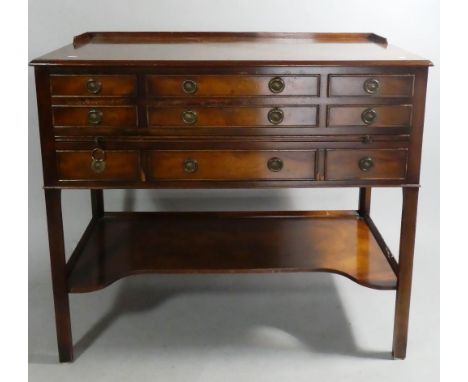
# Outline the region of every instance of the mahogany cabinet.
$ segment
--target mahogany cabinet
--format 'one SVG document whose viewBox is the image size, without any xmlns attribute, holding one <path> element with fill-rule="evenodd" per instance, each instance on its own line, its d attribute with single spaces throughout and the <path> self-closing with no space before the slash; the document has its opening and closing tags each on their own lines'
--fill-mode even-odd
<svg viewBox="0 0 468 382">
<path fill-rule="evenodd" d="M 431 62 L 393 46 L 380 36 L 362 33 L 244 33 L 88 32 L 74 38 L 74 43 L 32 61 L 35 71 L 57 333 L 60 361 L 72 361 L 73 351 L 68 294 L 99 290 L 125 276 L 139 273 L 294 272 L 324 271 L 338 273 L 366 287 L 396 291 L 393 356 L 405 359 L 407 338 L 427 75 Z M 361 189 L 357 209 L 352 211 L 156 213 L 109 212 L 104 209 L 103 189 L 222 188 L 265 188 L 269 187 L 353 187 Z M 404 192 L 399 261 L 397 262 L 370 217 L 372 187 L 398 187 Z M 60 192 L 69 189 L 90 189 L 92 218 L 71 257 L 65 255 Z"/>
</svg>

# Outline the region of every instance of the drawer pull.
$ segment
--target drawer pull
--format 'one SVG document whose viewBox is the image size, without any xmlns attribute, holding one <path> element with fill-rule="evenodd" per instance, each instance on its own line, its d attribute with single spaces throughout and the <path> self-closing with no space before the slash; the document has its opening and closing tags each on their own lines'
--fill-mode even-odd
<svg viewBox="0 0 468 382">
<path fill-rule="evenodd" d="M 371 95 L 377 94 L 379 90 L 380 84 L 378 80 L 373 78 L 370 78 L 365 81 L 363 85 L 365 92 Z"/>
<path fill-rule="evenodd" d="M 103 112 L 101 110 L 92 108 L 94 109 L 90 109 L 88 113 L 88 123 L 90 124 L 97 125 L 101 123 L 102 121 L 103 116 Z"/>
<path fill-rule="evenodd" d="M 367 135 L 363 137 L 362 138 L 361 140 L 363 144 L 369 144 L 373 142 L 373 140 L 372 136 L 368 135 Z"/>
<path fill-rule="evenodd" d="M 370 157 L 365 157 L 361 159 L 360 159 L 358 163 L 359 167 L 363 172 L 367 172 L 374 166 L 374 162 L 372 158 Z"/>
<path fill-rule="evenodd" d="M 367 125 L 371 124 L 376 120 L 377 116 L 377 112 L 373 109 L 367 109 L 361 114 L 361 118 L 363 122 Z"/>
<path fill-rule="evenodd" d="M 198 119 L 198 116 L 196 112 L 195 111 L 187 110 L 182 113 L 182 119 L 185 124 L 187 124 L 192 125 L 196 123 Z"/>
<path fill-rule="evenodd" d="M 280 158 L 276 157 L 275 157 L 268 159 L 267 165 L 268 169 L 273 172 L 278 172 L 282 170 L 283 166 L 283 162 Z"/>
<path fill-rule="evenodd" d="M 86 84 L 86 87 L 89 93 L 93 94 L 97 94 L 101 91 L 102 87 L 102 83 L 101 82 L 94 79 L 89 79 Z"/>
<path fill-rule="evenodd" d="M 192 159 L 186 159 L 185 161 L 184 159 L 183 165 L 184 171 L 187 173 L 193 173 L 197 171 L 198 169 L 198 163 L 196 160 Z"/>
<path fill-rule="evenodd" d="M 95 148 L 92 152 L 91 157 L 91 170 L 96 173 L 101 173 L 105 170 L 106 164 L 105 159 L 106 161 L 106 155 L 105 151 L 99 148 Z"/>
<path fill-rule="evenodd" d="M 198 88 L 198 83 L 192 80 L 186 80 L 182 83 L 182 87 L 183 91 L 187 94 L 194 94 L 197 92 Z"/>
<path fill-rule="evenodd" d="M 275 77 L 269 81 L 269 88 L 272 93 L 281 93 L 285 88 L 285 84 L 283 79 L 279 77 Z"/>
<path fill-rule="evenodd" d="M 284 117 L 284 113 L 281 109 L 277 108 L 273 108 L 275 109 L 271 109 L 268 113 L 268 118 L 269 122 L 276 125 L 276 124 L 280 124 L 283 121 Z"/>
</svg>

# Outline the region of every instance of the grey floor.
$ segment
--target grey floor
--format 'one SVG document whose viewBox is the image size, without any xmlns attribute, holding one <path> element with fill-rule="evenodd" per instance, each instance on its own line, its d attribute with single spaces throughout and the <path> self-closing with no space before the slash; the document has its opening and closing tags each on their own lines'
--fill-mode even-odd
<svg viewBox="0 0 468 382">
<path fill-rule="evenodd" d="M 306 274 L 176 276 L 145 275 L 126 278 L 99 292 L 71 295 L 72 323 L 76 358 L 73 364 L 58 364 L 57 357 L 48 259 L 44 226 L 30 231 L 29 292 L 29 372 L 31 381 L 239 381 L 355 381 L 439 381 L 439 297 L 437 224 L 422 213 L 417 241 L 408 356 L 405 361 L 392 361 L 390 355 L 393 325 L 394 292 L 373 290 L 362 287 L 340 276 L 320 273 Z M 76 231 L 66 241 L 71 249 L 85 220 L 83 211 L 67 211 L 68 199 L 64 198 L 65 212 L 75 212 L 66 224 Z M 398 230 L 390 229 L 399 217 L 376 218 L 393 249 L 397 248 Z M 376 207 L 377 212 L 389 209 L 385 202 Z M 86 203 L 88 194 L 78 196 Z M 181 210 L 185 207 L 181 201 L 177 205 Z"/>
</svg>

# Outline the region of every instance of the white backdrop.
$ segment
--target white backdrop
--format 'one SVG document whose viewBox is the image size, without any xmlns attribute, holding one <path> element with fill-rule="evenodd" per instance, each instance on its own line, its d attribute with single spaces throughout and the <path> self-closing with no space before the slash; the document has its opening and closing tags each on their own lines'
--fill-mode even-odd
<svg viewBox="0 0 468 382">
<path fill-rule="evenodd" d="M 424 280 L 432 277 L 431 289 L 438 296 L 439 164 L 439 5 L 437 0 L 395 0 L 391 1 L 359 0 L 350 1 L 330 0 L 323 1 L 293 0 L 284 1 L 274 0 L 118 0 L 29 0 L 29 59 L 33 58 L 71 42 L 74 35 L 87 31 L 276 31 L 339 32 L 374 32 L 387 38 L 389 42 L 433 61 L 435 65 L 429 74 L 419 211 L 419 223 L 416 249 L 415 276 L 415 293 L 423 293 Z M 300 190 L 221 191 L 105 191 L 107 209 L 133 208 L 138 210 L 151 209 L 183 210 L 218 209 L 302 209 L 355 208 L 357 201 L 357 190 Z M 33 75 L 32 68 L 29 73 L 30 94 L 29 101 L 29 195 L 30 284 L 32 288 L 42 283 L 49 283 L 49 270 L 42 185 L 42 176 Z M 373 213 L 391 248 L 397 253 L 399 213 L 401 208 L 401 196 L 399 190 L 381 189 L 374 192 Z M 90 214 L 89 193 L 82 191 L 64 192 L 64 206 L 67 249 L 75 245 Z M 432 297 L 432 304 L 437 308 L 438 297 Z M 438 318 L 438 311 L 433 312 Z"/>
</svg>

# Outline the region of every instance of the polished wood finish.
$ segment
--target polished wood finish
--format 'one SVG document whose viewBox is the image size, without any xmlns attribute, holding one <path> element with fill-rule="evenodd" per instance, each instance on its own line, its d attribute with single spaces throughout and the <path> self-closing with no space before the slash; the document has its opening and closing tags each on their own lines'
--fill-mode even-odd
<svg viewBox="0 0 468 382">
<path fill-rule="evenodd" d="M 61 190 L 46 190 L 45 193 L 47 220 L 52 279 L 56 323 L 56 327 L 59 355 L 60 362 L 68 362 L 73 360 L 73 346 L 71 326 L 69 300 L 67 284 L 66 263 L 65 249 L 63 229 L 61 201 Z"/>
<path fill-rule="evenodd" d="M 327 150 L 326 153 L 325 179 L 332 180 L 383 179 L 404 179 L 406 175 L 407 161 L 407 150 L 388 150 L 384 149 L 372 150 L 364 149 L 360 150 L 344 149 L 346 150 L 337 149 L 335 150 Z M 359 167 L 360 159 L 369 158 L 373 161 L 373 165 L 368 171 L 364 170 Z"/>
<path fill-rule="evenodd" d="M 139 179 L 140 172 L 139 167 L 140 158 L 137 151 L 106 151 L 105 167 L 104 171 L 98 173 L 93 171 L 91 167 L 92 159 L 92 151 L 57 151 L 57 159 L 58 175 L 60 180 L 94 180 L 99 182 L 100 180 L 111 181 L 129 181 Z"/>
<path fill-rule="evenodd" d="M 92 214 L 93 218 L 98 218 L 103 216 L 104 214 L 104 203 L 103 190 L 99 189 L 90 190 L 91 198 Z"/>
<path fill-rule="evenodd" d="M 416 228 L 417 206 L 419 189 L 403 188 L 403 200 L 401 228 L 398 279 L 394 326 L 393 349 L 393 356 L 403 360 L 406 356 L 408 329 L 411 292 L 413 263 Z"/>
<path fill-rule="evenodd" d="M 149 171 L 148 175 L 150 179 L 169 180 L 237 180 L 246 180 L 273 179 L 315 179 L 315 150 L 301 151 L 302 150 L 293 151 L 280 150 L 274 151 L 247 151 L 243 150 L 233 151 L 209 151 L 153 151 L 150 155 Z M 198 164 L 198 169 L 192 173 L 184 171 L 183 162 L 188 159 L 195 160 Z M 273 158 L 279 158 L 283 164 L 283 168 L 279 171 L 273 171 L 268 168 L 268 161 Z"/>
<path fill-rule="evenodd" d="M 90 97 L 126 97 L 135 96 L 137 93 L 136 75 L 98 75 L 90 74 L 88 75 L 51 75 L 50 82 L 51 92 L 52 96 L 60 96 L 75 97 L 79 96 Z M 90 92 L 87 86 L 88 81 L 92 80 L 96 81 L 100 83 L 100 89 L 95 93 Z"/>
<path fill-rule="evenodd" d="M 76 47 L 72 44 L 47 54 L 32 61 L 34 65 L 91 66 L 122 66 L 131 65 L 156 67 L 161 66 L 205 66 L 211 62 L 218 66 L 230 66 L 237 64 L 243 66 L 269 64 L 283 65 L 286 61 L 290 65 L 314 65 L 381 66 L 388 65 L 396 67 L 425 67 L 432 65 L 430 61 L 384 42 L 386 40 L 373 34 L 359 33 L 288 33 L 184 32 L 140 32 L 123 34 L 116 32 L 93 32 L 87 37 L 81 38 Z"/>
<path fill-rule="evenodd" d="M 293 126 L 304 126 L 309 127 L 317 125 L 317 105 L 299 106 L 279 106 L 273 105 L 269 107 L 226 107 L 222 108 L 214 107 L 202 107 L 198 106 L 149 108 L 148 113 L 148 123 L 150 127 L 162 127 L 177 126 L 184 127 L 188 126 L 219 127 L 258 127 Z M 196 113 L 197 118 L 194 123 L 188 123 L 184 121 L 184 112 Z M 277 111 L 283 114 L 282 120 L 277 123 L 269 120 L 269 114 Z"/>
<path fill-rule="evenodd" d="M 87 292 L 100 289 L 123 277 L 132 274 L 154 272 L 158 273 L 279 272 L 308 271 L 329 271 L 341 274 L 361 284 L 378 289 L 394 289 L 396 285 L 396 275 L 382 254 L 378 244 L 362 218 L 355 212 L 322 211 L 314 213 L 296 212 L 263 213 L 259 212 L 229 213 L 107 213 L 97 223 L 70 274 L 68 288 L 73 292 Z M 173 238 L 180 238 L 183 233 L 183 240 Z"/>
<path fill-rule="evenodd" d="M 90 107 L 86 106 L 75 106 L 71 107 L 63 106 L 53 106 L 53 122 L 55 127 L 77 127 L 82 126 L 93 127 L 93 129 L 98 129 L 101 127 L 135 127 L 138 125 L 137 120 L 137 111 L 135 106 L 120 106 L 116 107 L 108 106 L 94 106 Z M 90 113 L 100 113 L 101 117 L 97 122 L 93 123 L 89 116 Z"/>
<path fill-rule="evenodd" d="M 288 40 L 296 41 L 305 40 L 317 42 L 335 42 L 360 43 L 370 41 L 385 47 L 388 45 L 386 38 L 373 33 L 324 33 L 294 32 L 290 33 L 284 32 L 120 32 L 86 32 L 73 38 L 73 47 L 78 48 L 89 43 L 122 43 L 131 44 L 164 42 L 169 43 L 196 42 L 226 42 L 233 43 L 253 40 L 258 41 L 265 41 Z"/>
<path fill-rule="evenodd" d="M 367 216 L 370 214 L 371 202 L 371 197 L 372 189 L 369 187 L 361 187 L 359 190 L 359 202 L 358 211 L 361 216 Z"/>
<path fill-rule="evenodd" d="M 413 95 L 414 79 L 414 75 L 330 75 L 328 93 L 330 97 L 353 96 L 362 96 L 375 98 L 388 97 L 409 97 Z M 365 90 L 365 83 L 370 80 L 378 81 L 378 88 L 373 94 Z"/>
<path fill-rule="evenodd" d="M 30 62 L 35 68 L 38 109 L 59 357 L 62 362 L 73 359 L 68 293 L 98 290 L 125 276 L 138 273 L 275 272 L 323 271 L 339 273 L 362 285 L 378 289 L 397 289 L 393 353 L 395 358 L 405 358 L 406 352 L 413 255 L 428 66 L 431 62 L 388 44 L 385 38 L 367 33 L 107 32 L 89 32 L 76 37 L 73 43 Z M 153 213 L 108 213 L 104 207 L 103 189 L 222 188 L 265 188 L 270 187 L 359 187 L 359 203 L 356 211 L 285 212 Z M 399 262 L 395 259 L 371 217 L 371 193 L 373 187 L 399 187 L 403 189 L 403 208 Z M 67 263 L 65 257 L 60 195 L 62 189 L 90 189 L 92 218 Z"/>
<path fill-rule="evenodd" d="M 366 126 L 372 128 L 405 127 L 411 127 L 412 105 L 394 105 L 390 106 L 372 105 L 353 106 L 349 105 L 333 105 L 328 107 L 328 117 L 327 126 L 335 127 L 340 126 Z M 367 124 L 363 119 L 363 113 L 367 110 L 373 110 L 378 114 L 373 122 Z"/>
<path fill-rule="evenodd" d="M 242 97 L 257 96 L 317 96 L 319 93 L 319 76 L 315 75 L 292 76 L 292 75 L 273 76 L 225 75 L 165 75 L 152 75 L 147 77 L 147 91 L 149 96 L 176 97 L 186 96 L 184 97 L 195 95 L 198 97 L 229 97 L 238 96 Z M 284 89 L 276 93 L 269 89 L 269 82 L 276 78 L 282 79 L 284 85 Z M 197 90 L 192 94 L 187 94 L 183 88 L 183 83 L 188 80 L 193 81 L 197 84 Z"/>
</svg>

